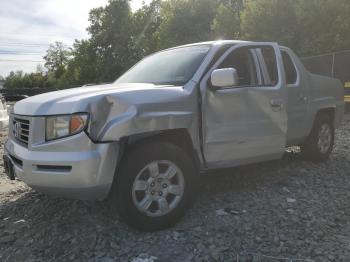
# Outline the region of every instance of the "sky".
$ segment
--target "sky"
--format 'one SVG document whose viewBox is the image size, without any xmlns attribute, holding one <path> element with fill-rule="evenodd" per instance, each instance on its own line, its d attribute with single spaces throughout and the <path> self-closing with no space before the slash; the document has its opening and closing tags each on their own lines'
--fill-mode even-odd
<svg viewBox="0 0 350 262">
<path fill-rule="evenodd" d="M 71 46 L 75 39 L 89 38 L 86 29 L 89 25 L 88 18 L 89 11 L 93 8 L 106 5 L 108 0 L 13 0 L 9 1 L 2 1 L 0 11 L 0 76 L 6 77 L 10 71 L 14 71 L 21 70 L 25 72 L 30 72 L 35 71 L 38 64 L 43 64 L 43 57 L 50 43 L 60 41 Z M 136 10 L 142 6 L 143 0 L 131 0 L 131 9 Z M 146 4 L 151 0 L 145 0 Z"/>
</svg>

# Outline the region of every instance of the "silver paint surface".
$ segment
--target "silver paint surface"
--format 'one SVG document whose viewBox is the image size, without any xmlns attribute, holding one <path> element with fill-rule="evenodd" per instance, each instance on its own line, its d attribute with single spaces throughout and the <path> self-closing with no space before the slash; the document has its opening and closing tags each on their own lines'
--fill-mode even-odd
<svg viewBox="0 0 350 262">
<path fill-rule="evenodd" d="M 150 84 L 113 84 L 90 86 L 53 92 L 28 98 L 15 104 L 12 114 L 30 117 L 33 124 L 28 148 L 21 147 L 11 136 L 6 145 L 6 154 L 12 154 L 25 163 L 22 170 L 16 169 L 16 173 L 26 182 L 33 187 L 50 188 L 49 192 L 58 191 L 63 195 L 69 195 L 66 189 L 91 188 L 105 186 L 105 194 L 98 194 L 98 198 L 106 196 L 113 180 L 119 152 L 119 143 L 122 138 L 137 135 L 179 129 L 187 130 L 200 163 L 200 169 L 206 169 L 238 165 L 280 158 L 288 144 L 303 141 L 310 133 L 316 113 L 323 108 L 333 108 L 336 114 L 335 126 L 339 126 L 344 109 L 343 88 L 339 80 L 313 75 L 306 71 L 304 67 L 292 51 L 275 43 L 260 43 L 237 41 L 210 42 L 212 48 L 191 80 L 183 86 L 157 86 Z M 213 90 L 207 86 L 211 73 L 229 52 L 241 47 L 258 46 L 272 46 L 276 52 L 279 75 L 279 81 L 276 86 L 264 86 Z M 89 125 L 85 133 L 50 142 L 45 142 L 45 116 L 76 113 L 87 112 L 91 115 Z M 287 50 L 291 55 L 298 71 L 298 82 L 293 86 L 286 86 L 280 49 Z M 69 163 L 74 167 L 71 173 L 64 176 L 47 172 L 36 174 L 32 167 L 39 163 L 58 165 L 62 163 Z M 216 53 L 224 45 L 232 45 L 215 64 L 210 64 Z M 81 157 L 83 151 L 88 161 L 84 162 Z M 93 172 L 85 172 L 94 166 Z"/>
</svg>

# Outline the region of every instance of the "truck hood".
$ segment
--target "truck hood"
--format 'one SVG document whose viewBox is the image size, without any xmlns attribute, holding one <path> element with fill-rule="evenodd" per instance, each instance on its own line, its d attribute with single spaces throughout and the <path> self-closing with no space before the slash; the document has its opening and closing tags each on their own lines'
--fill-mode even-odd
<svg viewBox="0 0 350 262">
<path fill-rule="evenodd" d="M 70 114 L 78 112 L 91 112 L 91 110 L 99 110 L 97 105 L 114 104 L 116 108 L 123 111 L 133 105 L 152 104 L 174 102 L 187 94 L 183 87 L 167 86 L 158 86 L 151 84 L 105 84 L 107 85 L 86 86 L 47 93 L 31 97 L 23 100 L 16 103 L 13 110 L 14 114 L 33 116 L 39 116 L 63 114 Z"/>
</svg>

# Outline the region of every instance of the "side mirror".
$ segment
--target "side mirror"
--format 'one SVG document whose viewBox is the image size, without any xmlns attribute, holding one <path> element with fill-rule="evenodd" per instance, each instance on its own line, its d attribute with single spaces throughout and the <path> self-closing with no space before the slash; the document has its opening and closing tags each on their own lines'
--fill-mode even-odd
<svg viewBox="0 0 350 262">
<path fill-rule="evenodd" d="M 238 74 L 236 69 L 234 68 L 226 68 L 222 69 L 217 69 L 212 72 L 211 77 L 211 82 L 213 87 L 221 88 L 237 86 L 239 82 Z"/>
</svg>

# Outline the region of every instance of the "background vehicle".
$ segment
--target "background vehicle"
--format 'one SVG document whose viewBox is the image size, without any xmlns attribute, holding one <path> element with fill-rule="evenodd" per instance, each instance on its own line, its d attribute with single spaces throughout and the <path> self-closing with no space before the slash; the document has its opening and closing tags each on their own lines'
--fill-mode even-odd
<svg viewBox="0 0 350 262">
<path fill-rule="evenodd" d="M 30 97 L 26 95 L 16 94 L 8 94 L 4 93 L 3 96 L 5 100 L 5 101 L 12 102 L 16 102 L 24 99 Z"/>
<path fill-rule="evenodd" d="M 235 166 L 281 158 L 287 145 L 300 145 L 304 155 L 314 161 L 325 161 L 332 151 L 334 140 L 334 129 L 339 126 L 344 112 L 343 86 L 338 80 L 310 74 L 291 50 L 274 43 L 261 43 L 237 41 L 221 41 L 194 44 L 170 49 L 152 55 L 141 61 L 112 84 L 71 89 L 39 95 L 18 102 L 14 107 L 8 141 L 5 146 L 5 167 L 10 177 L 18 176 L 32 187 L 47 193 L 80 198 L 109 198 L 112 206 L 116 208 L 127 223 L 142 230 L 159 230 L 176 223 L 189 207 L 195 191 L 199 174 L 211 169 Z"/>
<path fill-rule="evenodd" d="M 8 126 L 9 122 L 9 116 L 7 110 L 7 105 L 5 100 L 3 96 L 0 93 L 0 129 L 2 129 Z"/>
<path fill-rule="evenodd" d="M 48 88 L 10 88 L 8 89 L 0 89 L 0 92 L 7 102 L 16 102 L 32 96 L 40 94 L 50 92 L 55 91 L 58 89 Z"/>
</svg>

